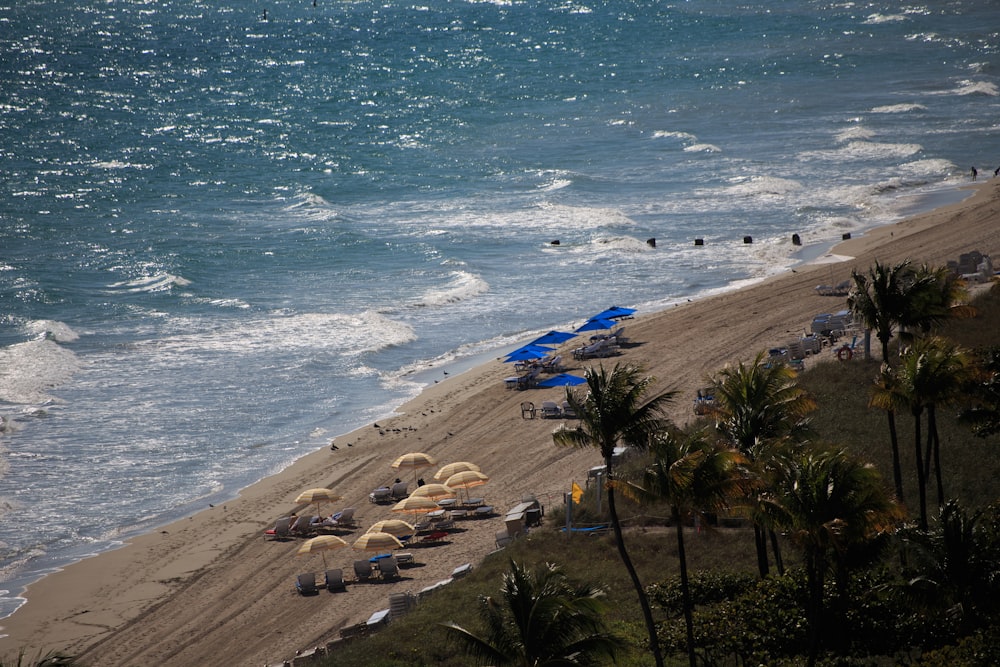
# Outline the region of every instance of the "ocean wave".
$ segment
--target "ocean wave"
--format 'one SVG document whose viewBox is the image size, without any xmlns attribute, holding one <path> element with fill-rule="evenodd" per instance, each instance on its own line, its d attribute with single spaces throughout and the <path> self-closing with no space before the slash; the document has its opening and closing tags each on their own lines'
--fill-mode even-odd
<svg viewBox="0 0 1000 667">
<path fill-rule="evenodd" d="M 870 113 L 885 114 L 906 113 L 914 111 L 921 111 L 926 110 L 927 106 L 917 103 L 900 103 L 898 104 L 878 106 L 871 109 Z"/>
<path fill-rule="evenodd" d="M 489 284 L 479 276 L 465 271 L 453 271 L 450 276 L 450 281 L 443 287 L 430 290 L 423 295 L 414 305 L 421 307 L 439 306 L 464 301 L 489 291 Z"/>
<path fill-rule="evenodd" d="M 872 13 L 862 23 L 865 25 L 873 25 L 896 22 L 900 22 L 908 20 L 908 17 L 902 14 L 888 14 Z"/>
<path fill-rule="evenodd" d="M 799 159 L 806 160 L 822 159 L 839 161 L 896 158 L 904 158 L 919 152 L 923 147 L 918 144 L 891 143 L 856 141 L 852 141 L 838 149 L 807 151 L 798 155 Z"/>
<path fill-rule="evenodd" d="M 59 343 L 66 343 L 73 342 L 79 339 L 79 335 L 64 323 L 51 320 L 35 320 L 26 324 L 25 327 L 28 331 L 40 337 L 47 338 Z"/>
<path fill-rule="evenodd" d="M 951 92 L 958 95 L 983 95 L 993 97 L 1000 95 L 1000 90 L 995 83 L 980 81 L 970 81 L 966 80 L 960 82 L 958 87 Z"/>
<path fill-rule="evenodd" d="M 73 352 L 47 338 L 42 338 L 16 344 L 0 349 L 0 367 L 4 368 L 5 373 L 0 374 L 0 400 L 11 403 L 35 405 L 53 401 L 53 397 L 46 392 L 67 382 L 79 368 L 79 361 Z"/>
<path fill-rule="evenodd" d="M 803 189 L 803 185 L 795 180 L 770 176 L 755 176 L 748 178 L 733 179 L 730 185 L 725 188 L 727 196 L 744 197 L 783 196 Z"/>
<path fill-rule="evenodd" d="M 704 143 L 699 143 L 687 146 L 682 150 L 685 152 L 721 152 L 721 148 L 712 144 Z"/>
<path fill-rule="evenodd" d="M 682 141 L 693 142 L 697 142 L 697 136 L 687 132 L 673 131 L 660 130 L 653 132 L 652 137 L 655 139 L 678 139 Z"/>
<path fill-rule="evenodd" d="M 835 138 L 838 143 L 842 143 L 850 141 L 868 139 L 874 136 L 874 132 L 861 126 L 853 126 L 840 131 L 835 136 Z"/>
<path fill-rule="evenodd" d="M 179 286 L 187 286 L 191 282 L 179 276 L 167 273 L 159 273 L 151 276 L 145 276 L 126 281 L 112 283 L 108 288 L 132 293 L 153 292 L 165 291 L 171 289 L 174 285 Z"/>
</svg>

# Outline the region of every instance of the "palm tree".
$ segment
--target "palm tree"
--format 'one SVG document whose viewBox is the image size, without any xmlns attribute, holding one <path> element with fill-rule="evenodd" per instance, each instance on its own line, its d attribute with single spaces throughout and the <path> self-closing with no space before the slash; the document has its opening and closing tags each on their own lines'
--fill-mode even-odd
<svg viewBox="0 0 1000 667">
<path fill-rule="evenodd" d="M 775 484 L 766 502 L 766 510 L 775 524 L 782 527 L 803 553 L 807 577 L 808 607 L 806 611 L 810 641 L 809 664 L 814 666 L 822 639 L 821 632 L 824 625 L 823 594 L 827 570 L 853 545 L 861 544 L 888 530 L 899 517 L 898 507 L 884 490 L 881 478 L 876 469 L 853 458 L 844 450 L 820 450 L 810 447 L 798 447 L 775 459 Z"/>
<path fill-rule="evenodd" d="M 603 619 L 602 590 L 588 585 L 573 586 L 559 567 L 548 563 L 532 572 L 512 560 L 508 571 L 504 573 L 499 600 L 489 597 L 480 598 L 480 614 L 486 626 L 485 634 L 480 636 L 452 622 L 442 624 L 450 636 L 458 640 L 478 664 L 523 667 L 548 667 L 598 664 L 601 658 L 613 658 L 623 645 L 620 640 L 604 631 Z"/>
<path fill-rule="evenodd" d="M 901 503 L 905 502 L 904 497 L 898 438 L 895 416 L 897 411 L 906 405 L 906 401 L 899 387 L 898 379 L 895 372 L 887 363 L 882 363 L 879 375 L 875 380 L 869 400 L 869 406 L 886 411 L 890 436 L 890 443 L 894 483 L 897 500 Z"/>
<path fill-rule="evenodd" d="M 796 383 L 796 372 L 784 364 L 766 364 L 764 354 L 760 352 L 750 365 L 740 362 L 736 367 L 725 367 L 712 381 L 716 400 L 712 412 L 716 419 L 719 431 L 749 460 L 754 463 L 761 478 L 766 477 L 773 445 L 785 439 L 805 435 L 808 424 L 806 415 L 816 408 L 815 402 Z M 754 519 L 754 530 L 760 576 L 765 578 L 769 572 L 767 553 L 767 535 L 762 521 Z M 776 559 L 780 559 L 776 537 L 771 534 Z"/>
<path fill-rule="evenodd" d="M 971 371 L 967 356 L 958 346 L 939 337 L 921 338 L 904 356 L 899 375 L 902 389 L 915 420 L 915 445 L 918 469 L 918 485 L 925 487 L 920 489 L 921 515 L 921 528 L 927 528 L 926 486 L 933 462 L 937 494 L 939 506 L 945 501 L 940 462 L 940 445 L 936 420 L 936 405 L 949 403 L 958 395 Z M 927 446 L 922 454 L 920 438 L 922 414 L 926 408 L 928 419 Z"/>
<path fill-rule="evenodd" d="M 641 449 L 648 447 L 652 436 L 663 429 L 667 423 L 662 411 L 674 396 L 674 392 L 665 392 L 643 401 L 653 381 L 651 377 L 641 377 L 641 367 L 629 364 L 617 364 L 608 372 L 602 366 L 589 368 L 586 373 L 589 392 L 582 400 L 573 392 L 567 390 L 567 400 L 578 417 L 579 426 L 575 429 L 557 429 L 553 434 L 554 443 L 561 446 L 594 447 L 599 449 L 606 468 L 608 510 L 619 553 L 638 596 L 649 638 L 650 648 L 658 667 L 662 667 L 663 661 L 655 626 L 647 596 L 626 548 L 615 503 L 614 449 L 622 443 Z"/>
<path fill-rule="evenodd" d="M 893 329 L 904 320 L 908 319 L 908 314 L 912 309 L 915 274 L 908 259 L 890 267 L 877 262 L 865 276 L 856 270 L 852 271 L 852 279 L 854 283 L 847 298 L 847 305 L 853 314 L 868 330 L 873 331 L 880 342 L 883 363 L 889 363 L 889 342 L 893 336 Z"/>
<path fill-rule="evenodd" d="M 944 611 L 951 617 L 957 616 L 966 631 L 972 631 L 997 611 L 1000 594 L 1000 535 L 996 530 L 996 506 L 989 507 L 989 513 L 979 511 L 968 515 L 957 501 L 950 500 L 941 508 L 939 520 L 933 530 L 908 530 L 902 532 L 902 541 L 911 555 L 912 570 L 908 571 L 903 591 L 922 607 L 935 608 Z"/>
<path fill-rule="evenodd" d="M 725 508 L 745 490 L 747 479 L 739 470 L 745 459 L 738 451 L 709 440 L 705 433 L 698 432 L 688 435 L 681 433 L 664 433 L 655 437 L 651 446 L 653 461 L 643 472 L 640 484 L 630 483 L 622 487 L 623 494 L 642 502 L 665 500 L 670 504 L 672 521 L 676 529 L 681 584 L 682 604 L 686 627 L 689 662 L 691 667 L 696 667 L 693 625 L 693 606 L 690 595 L 683 528 L 685 516 L 694 512 L 715 512 Z"/>
<path fill-rule="evenodd" d="M 968 318 L 976 315 L 976 308 L 967 303 L 968 295 L 964 280 L 950 269 L 946 267 L 933 268 L 924 264 L 913 273 L 914 281 L 910 296 L 909 307 L 900 320 L 901 327 L 916 327 L 924 335 L 930 332 L 935 326 L 948 319 L 957 318 Z"/>
</svg>

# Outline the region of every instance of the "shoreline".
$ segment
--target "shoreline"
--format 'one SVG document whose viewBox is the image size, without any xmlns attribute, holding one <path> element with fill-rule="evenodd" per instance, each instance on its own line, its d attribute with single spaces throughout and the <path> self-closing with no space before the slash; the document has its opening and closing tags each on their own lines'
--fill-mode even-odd
<svg viewBox="0 0 1000 667">
<path fill-rule="evenodd" d="M 150 662 L 165 665 L 213 663 L 212 655 L 244 663 L 281 660 L 337 636 L 337 628 L 361 621 L 385 605 L 389 592 L 414 591 L 445 577 L 455 567 L 480 558 L 493 549 L 493 534 L 503 519 L 468 522 L 468 529 L 440 548 L 414 550 L 422 565 L 392 585 L 351 585 L 347 596 L 300 598 L 291 586 L 297 571 L 322 570 L 321 564 L 293 556 L 295 543 L 265 543 L 261 535 L 274 519 L 295 509 L 294 495 L 311 486 L 332 486 L 345 497 L 340 504 L 357 506 L 363 528 L 388 515 L 388 509 L 368 504 L 367 492 L 395 476 L 387 464 L 405 451 L 428 451 L 442 463 L 466 459 L 478 462 L 492 479 L 481 493 L 502 513 L 525 493 L 535 493 L 548 508 L 595 463 L 596 452 L 556 450 L 548 433 L 559 421 L 520 419 L 520 400 L 540 401 L 563 390 L 506 391 L 501 380 L 510 370 L 488 359 L 427 387 L 385 419 L 337 436 L 338 452 L 324 448 L 305 455 L 284 470 L 251 484 L 225 503 L 130 537 L 124 545 L 73 563 L 27 586 L 27 603 L 1 622 L 0 655 L 63 649 L 109 666 Z M 689 398 L 707 374 L 798 333 L 811 316 L 843 300 L 815 295 L 813 288 L 832 272 L 845 280 L 853 267 L 865 271 L 875 257 L 886 263 L 906 258 L 938 264 L 973 249 L 990 255 L 1000 252 L 994 209 L 1000 202 L 1000 179 L 957 187 L 973 195 L 835 243 L 826 252 L 855 258 L 835 264 L 795 263 L 795 268 L 748 285 L 628 320 L 628 336 L 639 345 L 606 362 L 639 361 L 658 379 L 654 391 L 675 388 L 682 393 L 671 414 L 679 423 L 691 415 Z M 332 553 L 329 560 L 342 566 L 354 557 L 349 549 Z"/>
</svg>

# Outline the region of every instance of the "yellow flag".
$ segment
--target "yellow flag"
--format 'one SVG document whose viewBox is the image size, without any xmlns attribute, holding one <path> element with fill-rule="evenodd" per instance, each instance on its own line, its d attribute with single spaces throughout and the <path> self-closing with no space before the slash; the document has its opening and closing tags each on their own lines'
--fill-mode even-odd
<svg viewBox="0 0 1000 667">
<path fill-rule="evenodd" d="M 574 481 L 572 484 L 572 489 L 571 493 L 574 504 L 579 504 L 581 500 L 583 493 L 583 489 Z"/>
</svg>

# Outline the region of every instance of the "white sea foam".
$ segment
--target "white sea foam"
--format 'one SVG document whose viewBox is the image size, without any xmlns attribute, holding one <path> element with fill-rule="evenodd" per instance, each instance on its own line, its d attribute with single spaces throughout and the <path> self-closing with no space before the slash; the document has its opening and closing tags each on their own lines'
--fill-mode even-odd
<svg viewBox="0 0 1000 667">
<path fill-rule="evenodd" d="M 835 136 L 836 141 L 840 143 L 859 140 L 865 140 L 874 136 L 874 132 L 860 125 L 856 125 L 840 131 Z"/>
<path fill-rule="evenodd" d="M 957 88 L 950 92 L 959 95 L 982 95 L 992 97 L 1000 96 L 1000 88 L 995 84 L 991 82 L 981 81 L 972 81 L 966 80 L 960 82 Z"/>
<path fill-rule="evenodd" d="M 460 270 L 451 272 L 449 282 L 445 285 L 425 292 L 415 305 L 420 306 L 439 306 L 467 300 L 489 291 L 489 284 L 478 275 L 465 271 Z"/>
<path fill-rule="evenodd" d="M 902 14 L 886 14 L 874 13 L 869 15 L 863 23 L 866 25 L 873 25 L 896 22 L 906 21 L 907 17 Z"/>
<path fill-rule="evenodd" d="M 677 139 L 686 142 L 696 142 L 697 138 L 695 135 L 687 132 L 658 130 L 660 131 L 654 131 L 652 135 L 654 139 Z"/>
<path fill-rule="evenodd" d="M 114 290 L 119 290 L 132 293 L 153 292 L 165 291 L 170 289 L 174 286 L 187 286 L 191 282 L 181 277 L 167 273 L 158 273 L 154 275 L 140 277 L 130 280 L 113 283 L 108 286 Z"/>
<path fill-rule="evenodd" d="M 701 152 L 712 153 L 721 152 L 721 148 L 712 144 L 704 143 L 699 143 L 684 147 L 684 152 Z"/>
<path fill-rule="evenodd" d="M 30 404 L 42 404 L 55 399 L 46 392 L 67 382 L 79 368 L 78 359 L 73 352 L 47 338 L 42 338 L 16 344 L 0 349 L 0 366 L 5 372 L 0 375 L 0 400 L 11 403 Z"/>
<path fill-rule="evenodd" d="M 77 333 L 64 323 L 50 320 L 35 320 L 26 324 L 25 328 L 29 331 L 39 336 L 49 338 L 59 343 L 66 343 L 76 341 L 79 337 Z"/>
<path fill-rule="evenodd" d="M 799 159 L 808 161 L 817 159 L 843 161 L 867 160 L 893 158 L 904 158 L 919 152 L 922 147 L 918 144 L 892 143 L 857 141 L 852 141 L 839 148 L 826 150 L 808 151 L 799 154 Z"/>
<path fill-rule="evenodd" d="M 877 106 L 871 109 L 871 113 L 882 114 L 892 114 L 907 113 L 915 111 L 922 111 L 927 109 L 926 105 L 918 103 L 900 103 L 896 104 Z"/>
<path fill-rule="evenodd" d="M 770 176 L 752 176 L 754 177 L 732 179 L 729 186 L 725 188 L 726 196 L 741 197 L 760 197 L 783 196 L 793 192 L 801 191 L 804 186 L 795 180 Z"/>
</svg>

